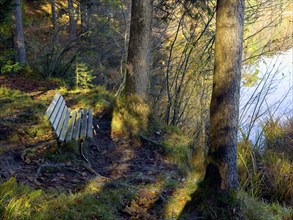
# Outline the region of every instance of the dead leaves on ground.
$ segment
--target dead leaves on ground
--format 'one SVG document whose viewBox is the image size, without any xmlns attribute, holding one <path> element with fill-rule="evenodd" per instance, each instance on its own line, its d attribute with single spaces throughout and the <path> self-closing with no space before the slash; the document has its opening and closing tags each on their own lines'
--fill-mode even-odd
<svg viewBox="0 0 293 220">
<path fill-rule="evenodd" d="M 150 210 L 158 199 L 159 198 L 159 194 L 158 192 L 154 190 L 143 189 L 139 191 L 138 190 L 138 195 L 133 199 L 130 202 L 123 210 L 123 211 L 131 216 L 131 219 L 143 219 L 152 220 L 156 218 L 150 214 Z"/>
</svg>

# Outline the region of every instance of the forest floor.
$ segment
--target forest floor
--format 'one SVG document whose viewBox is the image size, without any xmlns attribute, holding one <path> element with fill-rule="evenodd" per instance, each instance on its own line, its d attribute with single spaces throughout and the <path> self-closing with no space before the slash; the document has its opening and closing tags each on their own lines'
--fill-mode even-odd
<svg viewBox="0 0 293 220">
<path fill-rule="evenodd" d="M 190 145 L 190 140 L 175 127 L 161 126 L 155 127 L 135 138 L 128 138 L 117 134 L 110 128 L 116 128 L 113 109 L 119 107 L 118 102 L 113 95 L 100 86 L 92 89 L 68 90 L 62 87 L 60 81 L 40 81 L 29 77 L 11 76 L 0 76 L 0 219 L 110 219 L 150 219 L 206 219 L 196 217 L 203 211 L 214 219 L 220 219 L 215 216 L 215 210 L 225 216 L 230 213 L 228 208 L 218 204 L 213 204 L 206 200 L 199 206 L 192 203 L 193 195 L 197 195 L 198 183 L 203 179 L 204 169 L 201 156 L 191 158 L 192 152 Z M 69 143 L 58 148 L 53 131 L 45 112 L 56 92 L 60 92 L 71 109 L 92 107 L 94 115 L 94 139 L 86 140 L 83 146 L 85 156 L 88 162 L 81 157 L 77 143 Z M 237 216 L 246 214 L 244 219 L 292 219 L 292 208 L 283 207 L 274 203 L 268 204 L 240 191 L 237 195 L 243 212 L 236 213 L 233 205 L 230 211 Z"/>
<path fill-rule="evenodd" d="M 111 207 L 107 207 L 113 214 L 91 214 L 93 220 L 97 216 L 103 219 L 119 218 L 126 219 L 133 217 L 137 218 L 156 219 L 162 218 L 163 211 L 170 213 L 164 215 L 177 215 L 181 212 L 179 204 L 183 207 L 191 191 L 195 189 L 195 176 L 188 179 L 185 172 L 181 171 L 175 163 L 169 160 L 160 151 L 155 149 L 152 143 L 118 137 L 111 135 L 111 114 L 106 109 L 96 113 L 94 119 L 94 136 L 93 140 L 86 141 L 83 148 L 89 163 L 85 162 L 79 155 L 77 144 L 70 144 L 57 149 L 57 144 L 52 130 L 48 129 L 48 123 L 43 126 L 36 125 L 34 113 L 35 107 L 41 105 L 42 110 L 39 115 L 43 114 L 47 104 L 54 95 L 56 86 L 55 82 L 44 82 L 18 77 L 0 77 L 0 87 L 15 90 L 27 95 L 28 99 L 32 99 L 34 104 L 30 107 L 30 104 L 20 107 L 23 100 L 13 101 L 13 97 L 1 98 L 2 106 L 0 126 L 0 184 L 8 180 L 12 177 L 20 184 L 29 186 L 33 189 L 40 189 L 44 191 L 68 194 L 81 192 L 87 184 L 94 182 L 107 194 L 107 189 L 123 188 L 126 192 L 122 192 L 127 195 L 118 201 L 118 210 L 111 210 Z M 166 211 L 166 206 L 173 196 L 174 207 Z M 186 187 L 186 183 L 193 186 L 187 186 L 188 190 L 175 191 L 175 189 Z M 181 197 L 177 204 L 174 204 L 176 197 Z M 114 209 L 117 205 L 106 201 Z M 151 139 L 158 139 L 155 133 Z M 89 218 L 86 213 L 83 217 Z M 14 97 L 19 98 L 19 94 Z"/>
</svg>

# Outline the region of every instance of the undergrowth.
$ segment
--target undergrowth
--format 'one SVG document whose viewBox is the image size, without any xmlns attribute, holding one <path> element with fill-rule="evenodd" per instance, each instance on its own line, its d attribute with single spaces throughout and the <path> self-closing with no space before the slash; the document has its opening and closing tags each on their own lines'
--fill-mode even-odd
<svg viewBox="0 0 293 220">
<path fill-rule="evenodd" d="M 165 126 L 163 127 L 162 127 L 160 131 L 161 131 L 159 142 L 163 147 L 162 151 L 163 155 L 165 155 L 166 160 L 171 162 L 177 165 L 179 169 L 183 171 L 186 175 L 193 168 L 192 163 L 192 154 L 190 146 L 190 138 L 183 134 L 177 127 L 171 126 Z"/>
<path fill-rule="evenodd" d="M 93 180 L 84 187 L 85 188 L 78 193 L 72 194 L 58 194 L 53 191 L 49 191 L 45 192 L 41 190 L 34 190 L 28 187 L 16 183 L 16 180 L 12 178 L 0 186 L 0 218 L 3 219 L 106 219 L 116 219 L 119 215 L 118 210 L 122 209 L 131 193 L 127 188 L 119 187 L 121 188 L 109 188 L 105 191 L 103 189 L 103 185 L 99 185 L 99 181 Z"/>
<path fill-rule="evenodd" d="M 240 191 L 237 196 L 237 197 L 240 202 L 241 209 L 243 213 L 245 219 L 254 220 L 273 220 L 277 219 L 290 220 L 293 215 L 293 210 L 292 208 L 288 208 L 276 202 L 274 203 L 269 203 L 264 201 L 248 195 L 245 191 Z"/>
</svg>

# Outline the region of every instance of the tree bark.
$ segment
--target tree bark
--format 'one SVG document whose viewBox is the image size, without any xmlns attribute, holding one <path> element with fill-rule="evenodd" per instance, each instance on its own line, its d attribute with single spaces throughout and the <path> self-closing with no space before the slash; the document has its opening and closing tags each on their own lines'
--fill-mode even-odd
<svg viewBox="0 0 293 220">
<path fill-rule="evenodd" d="M 53 28 L 56 29 L 57 25 L 57 17 L 56 8 L 56 4 L 55 0 L 51 0 L 51 5 L 52 19 Z"/>
<path fill-rule="evenodd" d="M 149 78 L 150 64 L 150 58 L 151 36 L 152 14 L 152 0 L 132 0 L 131 20 L 130 29 L 130 36 L 128 49 L 126 78 L 125 93 L 127 95 L 132 94 L 136 94 L 140 96 L 145 99 L 147 98 L 147 91 Z"/>
<path fill-rule="evenodd" d="M 209 187 L 224 190 L 237 189 L 238 185 L 237 162 L 237 134 L 238 126 L 240 87 L 243 37 L 244 15 L 244 0 L 217 0 L 217 6 L 216 29 L 215 52 L 215 64 L 213 84 L 213 89 L 210 110 L 210 135 L 209 139 L 210 145 L 208 158 L 209 162 L 207 167 L 205 179 Z"/>
<path fill-rule="evenodd" d="M 81 0 L 80 3 L 80 14 L 81 28 L 82 32 L 86 32 L 88 24 L 87 9 L 87 1 L 85 0 Z"/>
<path fill-rule="evenodd" d="M 73 0 L 68 0 L 68 5 L 69 21 L 69 27 L 70 39 L 74 39 L 76 36 L 76 24 L 74 14 L 74 9 Z"/>
<path fill-rule="evenodd" d="M 18 62 L 22 64 L 24 64 L 27 62 L 26 57 L 25 43 L 23 29 L 22 20 L 21 1 L 22 0 L 16 0 L 14 1 L 15 5 L 14 12 L 15 30 L 15 40 L 16 58 L 16 62 Z"/>
</svg>

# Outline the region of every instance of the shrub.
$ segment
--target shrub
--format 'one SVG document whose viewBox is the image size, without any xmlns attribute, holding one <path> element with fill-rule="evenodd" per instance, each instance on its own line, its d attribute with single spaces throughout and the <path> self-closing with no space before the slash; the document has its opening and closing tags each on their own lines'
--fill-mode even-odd
<svg viewBox="0 0 293 220">
<path fill-rule="evenodd" d="M 7 62 L 4 66 L 3 65 L 0 72 L 3 74 L 12 73 L 18 73 L 23 70 L 24 66 L 22 64 L 18 63 L 14 63 L 11 61 Z"/>
</svg>

